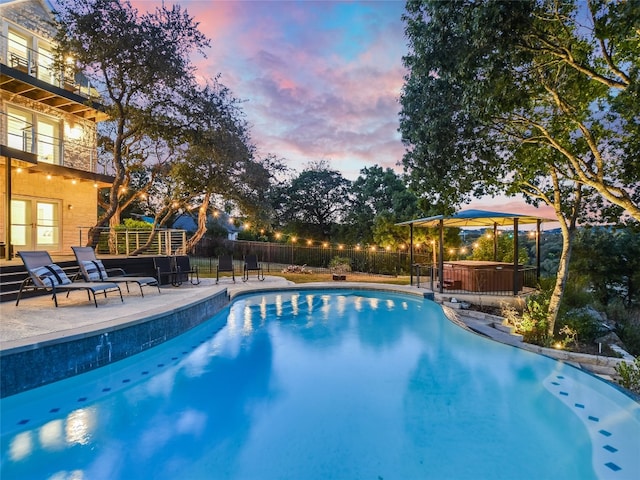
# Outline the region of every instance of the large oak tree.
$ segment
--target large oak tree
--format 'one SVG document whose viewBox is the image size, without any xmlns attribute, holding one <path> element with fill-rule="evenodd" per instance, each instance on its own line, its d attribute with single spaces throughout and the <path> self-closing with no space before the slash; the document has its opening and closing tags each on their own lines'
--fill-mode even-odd
<svg viewBox="0 0 640 480">
<path fill-rule="evenodd" d="M 594 197 L 605 201 L 598 206 L 610 205 L 640 221 L 640 172 L 638 138 L 640 111 L 638 79 L 640 51 L 640 6 L 639 2 L 575 1 L 431 1 L 409 0 L 404 17 L 410 50 L 404 61 L 409 71 L 402 94 L 401 133 L 408 150 L 403 160 L 415 190 L 446 213 L 475 195 L 500 192 L 525 194 L 533 203 L 541 201 L 553 206 L 564 235 L 563 253 L 549 313 L 549 334 L 552 334 L 566 275 L 576 223 L 586 203 L 593 203 Z"/>
<path fill-rule="evenodd" d="M 146 135 L 170 135 L 174 126 L 170 120 L 181 103 L 181 93 L 190 90 L 194 84 L 194 68 L 190 60 L 190 54 L 195 51 L 202 52 L 209 42 L 198 29 L 197 23 L 179 6 L 170 7 L 163 4 L 153 12 L 140 14 L 127 0 L 71 0 L 60 3 L 56 15 L 58 33 L 56 37 L 57 53 L 65 68 L 74 68 L 88 76 L 98 89 L 111 125 L 110 153 L 115 178 L 105 210 L 90 233 L 90 243 L 95 245 L 100 227 L 106 227 L 120 208 L 121 187 L 126 180 L 129 162 L 137 163 L 138 159 L 127 157 L 134 142 Z M 72 65 L 66 59 L 72 59 Z"/>
</svg>

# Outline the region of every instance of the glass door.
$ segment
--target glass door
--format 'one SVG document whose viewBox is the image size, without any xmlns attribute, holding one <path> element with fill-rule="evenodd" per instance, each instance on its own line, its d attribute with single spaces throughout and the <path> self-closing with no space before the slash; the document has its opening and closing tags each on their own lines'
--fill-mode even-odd
<svg viewBox="0 0 640 480">
<path fill-rule="evenodd" d="M 52 201 L 21 199 L 13 199 L 11 203 L 11 238 L 14 251 L 23 250 L 60 250 L 60 202 Z"/>
<path fill-rule="evenodd" d="M 50 202 L 36 201 L 36 222 L 35 227 L 36 249 L 57 249 L 59 244 L 59 210 L 57 202 Z"/>
<path fill-rule="evenodd" d="M 59 145 L 59 136 L 58 138 L 59 127 L 58 123 L 47 118 L 39 117 L 37 119 L 37 146 L 38 160 L 43 162 L 55 164 L 60 164 Z"/>
<path fill-rule="evenodd" d="M 27 200 L 17 200 L 13 199 L 11 202 L 11 242 L 15 251 L 24 250 L 33 250 L 33 245 L 32 236 L 31 201 Z"/>
</svg>

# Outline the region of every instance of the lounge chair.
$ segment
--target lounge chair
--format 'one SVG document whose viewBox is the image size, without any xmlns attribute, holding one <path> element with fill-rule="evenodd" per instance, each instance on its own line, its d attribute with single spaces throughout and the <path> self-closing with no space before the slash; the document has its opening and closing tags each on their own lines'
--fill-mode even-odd
<svg viewBox="0 0 640 480">
<path fill-rule="evenodd" d="M 57 297 L 57 293 L 66 291 L 68 296 L 71 291 L 78 290 L 86 290 L 89 300 L 93 297 L 94 303 L 97 309 L 96 293 L 104 293 L 106 298 L 108 292 L 117 292 L 120 296 L 121 301 L 123 301 L 122 293 L 119 287 L 116 283 L 106 282 L 101 283 L 87 282 L 72 282 L 59 265 L 54 264 L 48 252 L 44 251 L 20 251 L 18 254 L 22 260 L 28 272 L 29 276 L 22 283 L 16 301 L 16 306 L 18 306 L 23 291 L 30 291 L 44 290 L 52 293 L 55 306 L 58 307 Z"/>
<path fill-rule="evenodd" d="M 128 276 L 122 268 L 106 269 L 101 261 L 96 258 L 94 249 L 91 247 L 78 247 L 76 246 L 71 248 L 74 253 L 82 275 L 86 282 L 101 282 L 124 283 L 129 294 L 129 283 L 134 283 L 138 285 L 142 296 L 144 297 L 143 286 L 155 286 L 160 294 L 159 282 L 155 277 L 138 276 Z"/>
<path fill-rule="evenodd" d="M 243 272 L 243 281 L 248 281 L 250 272 L 252 271 L 256 271 L 258 280 L 262 281 L 265 279 L 263 271 L 262 266 L 258 263 L 256 255 L 249 255 L 245 256 Z"/>
<path fill-rule="evenodd" d="M 218 284 L 221 272 L 231 272 L 233 281 L 235 284 L 235 274 L 234 269 L 233 260 L 232 256 L 229 255 L 225 256 L 218 256 L 218 264 L 216 268 L 216 284 Z"/>
<path fill-rule="evenodd" d="M 198 267 L 195 265 L 191 267 L 189 255 L 178 255 L 174 257 L 176 274 L 178 278 L 180 283 L 188 281 L 193 285 L 197 285 L 200 283 Z"/>
<path fill-rule="evenodd" d="M 161 257 L 153 257 L 154 264 L 154 268 L 156 272 L 156 277 L 160 285 L 165 285 L 169 283 L 174 286 L 180 286 L 182 282 L 177 274 L 172 257 L 165 256 Z"/>
</svg>

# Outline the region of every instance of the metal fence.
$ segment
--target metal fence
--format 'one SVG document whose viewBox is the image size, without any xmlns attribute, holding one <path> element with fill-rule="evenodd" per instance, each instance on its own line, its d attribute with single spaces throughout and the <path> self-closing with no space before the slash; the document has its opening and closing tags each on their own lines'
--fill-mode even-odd
<svg viewBox="0 0 640 480">
<path fill-rule="evenodd" d="M 433 263 L 431 253 L 414 253 L 412 266 L 410 253 L 404 250 L 394 251 L 342 246 L 309 246 L 281 243 L 231 240 L 209 237 L 204 237 L 190 254 L 192 263 L 198 266 L 202 272 L 212 274 L 216 272 L 217 258 L 221 255 L 232 255 L 236 270 L 241 273 L 245 256 L 251 254 L 256 255 L 266 273 L 279 272 L 291 265 L 302 266 L 315 273 L 331 273 L 331 261 L 336 257 L 347 260 L 353 272 L 360 274 L 395 276 L 412 276 L 413 285 L 439 291 L 441 280 L 443 290 L 452 294 L 469 293 L 497 295 L 514 295 L 514 281 L 513 268 L 501 267 L 464 269 L 445 261 L 443 275 L 439 274 L 437 265 Z M 114 230 L 106 228 L 101 233 L 97 249 L 99 254 L 121 254 L 128 255 L 145 244 L 152 230 Z M 185 251 L 187 235 L 185 230 L 162 229 L 158 231 L 153 243 L 143 254 L 147 255 L 171 255 Z M 516 282 L 518 292 L 526 292 L 537 288 L 537 272 L 534 266 L 519 266 Z M 80 234 L 80 244 L 84 244 L 82 228 Z"/>
<path fill-rule="evenodd" d="M 192 253 L 196 257 L 216 257 L 220 255 L 231 255 L 236 260 L 241 260 L 248 254 L 255 254 L 266 269 L 271 269 L 271 265 L 285 266 L 290 265 L 304 266 L 315 272 L 329 272 L 332 259 L 336 257 L 348 259 L 352 270 L 360 273 L 380 275 L 410 275 L 410 257 L 408 251 L 399 251 L 395 252 L 381 249 L 372 250 L 357 247 L 317 246 L 309 246 L 268 242 L 244 241 L 235 241 L 210 238 L 203 238 Z M 427 255 L 414 255 L 414 262 L 425 261 L 430 257 Z"/>
</svg>

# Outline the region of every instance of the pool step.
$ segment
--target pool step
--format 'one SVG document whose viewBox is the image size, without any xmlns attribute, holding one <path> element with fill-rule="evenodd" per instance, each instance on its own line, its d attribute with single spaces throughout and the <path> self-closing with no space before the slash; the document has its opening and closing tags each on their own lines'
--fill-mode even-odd
<svg viewBox="0 0 640 480">
<path fill-rule="evenodd" d="M 493 323 L 493 327 L 497 330 L 508 334 L 519 339 L 519 341 L 523 341 L 523 337 L 521 334 L 517 334 L 516 331 L 515 327 L 506 323 L 506 321 L 502 321 L 504 322 L 497 322 Z"/>
</svg>

